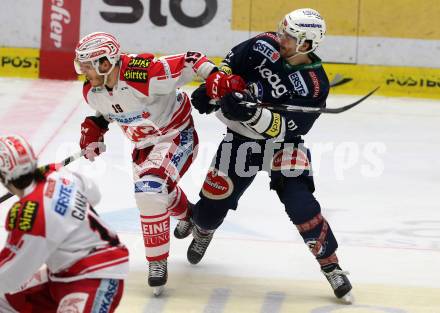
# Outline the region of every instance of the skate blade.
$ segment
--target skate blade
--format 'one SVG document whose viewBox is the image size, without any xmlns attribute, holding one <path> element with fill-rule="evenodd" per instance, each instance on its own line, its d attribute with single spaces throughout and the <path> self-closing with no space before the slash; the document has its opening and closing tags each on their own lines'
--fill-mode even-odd
<svg viewBox="0 0 440 313">
<path fill-rule="evenodd" d="M 347 304 L 349 305 L 354 303 L 354 297 L 352 293 L 350 292 L 349 292 L 341 298 L 339 299 L 343 304 Z"/>
<path fill-rule="evenodd" d="M 156 297 L 160 296 L 163 292 L 164 290 L 164 286 L 160 286 L 156 287 L 153 287 L 153 295 Z"/>
</svg>

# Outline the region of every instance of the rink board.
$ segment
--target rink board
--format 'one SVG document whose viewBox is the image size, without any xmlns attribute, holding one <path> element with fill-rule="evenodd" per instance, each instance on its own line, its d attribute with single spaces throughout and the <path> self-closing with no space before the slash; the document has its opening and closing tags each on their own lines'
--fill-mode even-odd
<svg viewBox="0 0 440 313">
<path fill-rule="evenodd" d="M 408 67 L 375 66 L 365 65 L 340 64 L 325 64 L 324 66 L 331 80 L 336 75 L 341 75 L 345 78 L 351 78 L 352 81 L 336 88 L 332 89 L 332 93 L 343 94 L 363 94 L 379 86 L 382 88 L 376 94 L 386 96 L 429 98 L 436 99 L 440 99 L 440 69 Z M 39 49 L 0 48 L 0 76 L 11 77 L 34 78 L 38 78 L 39 74 Z M 221 61 L 221 58 L 215 57 L 211 59 L 217 64 Z"/>
</svg>

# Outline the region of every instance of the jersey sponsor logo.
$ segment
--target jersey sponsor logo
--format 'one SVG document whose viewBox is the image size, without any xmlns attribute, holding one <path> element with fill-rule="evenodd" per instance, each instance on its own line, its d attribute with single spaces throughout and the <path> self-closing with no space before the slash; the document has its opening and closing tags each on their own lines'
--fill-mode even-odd
<svg viewBox="0 0 440 313">
<path fill-rule="evenodd" d="M 307 157 L 307 153 L 301 150 L 301 149 L 289 147 L 290 148 L 285 148 L 277 152 L 274 156 L 272 162 L 272 170 L 276 171 L 285 170 L 311 170 L 310 162 Z"/>
<path fill-rule="evenodd" d="M 224 199 L 228 197 L 232 194 L 234 187 L 232 180 L 227 176 L 216 169 L 215 168 L 211 168 L 208 173 L 203 184 L 202 188 L 202 192 L 204 196 L 210 199 L 219 200 Z"/>
<path fill-rule="evenodd" d="M 135 70 L 127 69 L 124 73 L 123 75 L 125 79 L 125 80 L 135 82 L 146 82 L 148 77 L 148 75 L 147 71 L 143 70 Z"/>
<path fill-rule="evenodd" d="M 119 285 L 119 281 L 114 279 L 102 279 L 94 300 L 92 309 L 91 313 L 101 313 L 110 312 L 111 307 L 115 296 L 117 294 Z"/>
<path fill-rule="evenodd" d="M 155 181 L 137 181 L 139 182 L 135 182 L 135 193 L 150 192 L 158 193 L 162 193 L 163 188 L 163 184 L 159 182 Z"/>
<path fill-rule="evenodd" d="M 148 68 L 149 67 L 151 63 L 151 59 L 148 59 L 137 57 L 133 58 L 131 58 L 128 64 L 128 67 L 144 68 Z"/>
<path fill-rule="evenodd" d="M 229 75 L 233 74 L 232 73 L 232 70 L 230 66 L 225 64 L 221 64 L 219 68 L 219 71 L 221 71 Z"/>
<path fill-rule="evenodd" d="M 26 201 L 24 204 L 20 202 L 15 203 L 9 212 L 7 222 L 8 220 L 7 229 L 10 231 L 17 229 L 24 232 L 28 232 L 32 230 L 37 216 L 39 205 L 36 201 Z"/>
<path fill-rule="evenodd" d="M 262 63 L 258 66 L 254 68 L 259 71 L 260 76 L 268 81 L 272 88 L 271 95 L 275 98 L 279 98 L 288 91 L 285 85 L 282 84 L 281 81 L 280 77 L 276 74 L 275 74 L 269 69 L 265 67 L 267 59 L 263 59 Z"/>
<path fill-rule="evenodd" d="M 19 201 L 12 206 L 12 207 L 9 212 L 7 221 L 7 225 L 6 225 L 8 230 L 11 231 L 15 228 L 17 221 L 20 209 L 22 205 Z"/>
<path fill-rule="evenodd" d="M 280 134 L 282 126 L 282 122 L 281 115 L 278 113 L 272 113 L 272 119 L 271 123 L 269 127 L 264 133 L 271 137 L 276 137 Z"/>
<path fill-rule="evenodd" d="M 287 126 L 288 130 L 293 131 L 298 128 L 298 127 L 295 122 L 296 121 L 290 120 L 289 120 L 287 124 Z"/>
<path fill-rule="evenodd" d="M 61 184 L 59 189 L 57 198 L 55 204 L 54 211 L 63 216 L 64 216 L 70 204 L 71 198 L 73 191 L 73 187 L 68 185 L 69 184 Z"/>
<path fill-rule="evenodd" d="M 315 72 L 311 71 L 310 70 L 309 75 L 313 83 L 313 90 L 314 88 L 313 94 L 313 98 L 315 98 L 319 96 L 320 90 L 320 83 L 317 76 Z"/>
<path fill-rule="evenodd" d="M 180 170 L 183 166 L 185 162 L 193 151 L 192 142 L 193 144 L 193 133 L 192 129 L 186 129 L 188 130 L 183 130 L 180 134 L 180 142 L 178 147 L 176 153 L 173 154 L 171 158 L 171 162 L 175 165 L 176 168 Z"/>
<path fill-rule="evenodd" d="M 140 120 L 142 120 L 143 116 L 145 112 L 139 113 L 140 112 L 136 112 L 132 113 L 122 113 L 124 114 L 118 113 L 109 113 L 108 116 L 111 119 L 119 123 L 124 124 L 130 124 Z"/>
<path fill-rule="evenodd" d="M 293 73 L 288 76 L 294 88 L 295 92 L 299 95 L 303 96 L 307 96 L 309 93 L 309 91 L 305 82 L 300 72 L 298 71 Z"/>
<path fill-rule="evenodd" d="M 85 306 L 87 302 L 89 295 L 86 293 L 81 293 L 77 292 L 79 293 L 70 293 L 63 297 L 60 302 L 58 306 L 57 313 L 70 313 L 74 312 L 77 313 L 84 312 Z"/>
<path fill-rule="evenodd" d="M 75 195 L 75 199 L 73 207 L 71 214 L 71 216 L 81 221 L 85 219 L 88 206 L 88 201 L 85 195 L 84 195 L 79 191 L 77 191 Z"/>
<path fill-rule="evenodd" d="M 253 50 L 258 52 L 267 58 L 273 63 L 274 63 L 280 59 L 280 53 L 270 44 L 265 41 L 261 40 L 257 40 L 253 47 Z"/>
<path fill-rule="evenodd" d="M 46 196 L 44 197 L 52 198 L 55 190 L 56 185 L 56 181 L 53 179 L 49 178 L 47 181 L 46 190 L 44 195 Z"/>
</svg>

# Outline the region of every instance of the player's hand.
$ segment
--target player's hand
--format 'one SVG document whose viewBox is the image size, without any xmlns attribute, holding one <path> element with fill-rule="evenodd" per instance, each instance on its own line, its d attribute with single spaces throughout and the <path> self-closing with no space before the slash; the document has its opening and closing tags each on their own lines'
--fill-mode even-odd
<svg viewBox="0 0 440 313">
<path fill-rule="evenodd" d="M 81 133 L 80 146 L 84 153 L 84 157 L 90 160 L 90 161 L 94 161 L 94 158 L 103 152 L 105 152 L 104 135 L 108 129 L 108 122 L 102 117 L 90 116 L 85 118 L 84 122 L 81 125 Z"/>
<path fill-rule="evenodd" d="M 206 80 L 206 85 L 207 95 L 212 99 L 217 100 L 230 93 L 234 91 L 242 91 L 246 88 L 246 84 L 244 80 L 240 76 L 231 74 L 227 74 L 220 71 L 218 71 L 208 76 Z"/>
<path fill-rule="evenodd" d="M 207 94 L 206 84 L 201 84 L 191 95 L 191 102 L 194 108 L 196 108 L 199 113 L 204 114 L 209 114 L 218 109 L 219 107 L 220 106 L 216 105 L 215 100 L 212 100 Z"/>
<path fill-rule="evenodd" d="M 221 99 L 220 102 L 221 109 L 223 114 L 227 119 L 237 121 L 247 121 L 251 119 L 255 115 L 257 111 L 257 107 L 252 107 L 250 108 L 240 103 L 243 101 L 248 101 L 253 102 L 254 100 L 250 94 L 246 92 L 233 92 L 228 94 Z"/>
</svg>

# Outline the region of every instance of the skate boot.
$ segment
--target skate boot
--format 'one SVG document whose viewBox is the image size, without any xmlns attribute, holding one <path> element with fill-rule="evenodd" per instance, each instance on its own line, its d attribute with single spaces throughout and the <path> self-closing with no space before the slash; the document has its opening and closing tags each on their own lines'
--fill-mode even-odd
<svg viewBox="0 0 440 313">
<path fill-rule="evenodd" d="M 196 226 L 193 229 L 193 236 L 194 238 L 191 243 L 188 249 L 187 253 L 187 257 L 188 261 L 192 264 L 196 264 L 200 262 L 204 255 L 214 234 L 215 230 L 203 230 Z"/>
<path fill-rule="evenodd" d="M 194 204 L 188 203 L 188 207 L 189 213 L 186 219 L 184 220 L 179 220 L 179 221 L 174 230 L 174 235 L 177 239 L 181 239 L 185 238 L 190 235 L 193 229 L 194 225 L 191 218 L 191 212 L 193 205 Z"/>
<path fill-rule="evenodd" d="M 338 264 L 334 263 L 321 267 L 322 271 L 325 276 L 330 284 L 334 292 L 335 296 L 343 302 L 347 304 L 353 304 L 354 299 L 351 293 L 352 286 L 350 282 L 347 277 L 348 273 L 347 271 L 343 271 Z"/>
<path fill-rule="evenodd" d="M 153 293 L 155 296 L 159 296 L 163 291 L 165 285 L 167 281 L 167 260 L 165 259 L 166 260 L 154 261 L 149 262 L 149 268 L 148 283 L 150 287 L 153 287 Z"/>
</svg>

